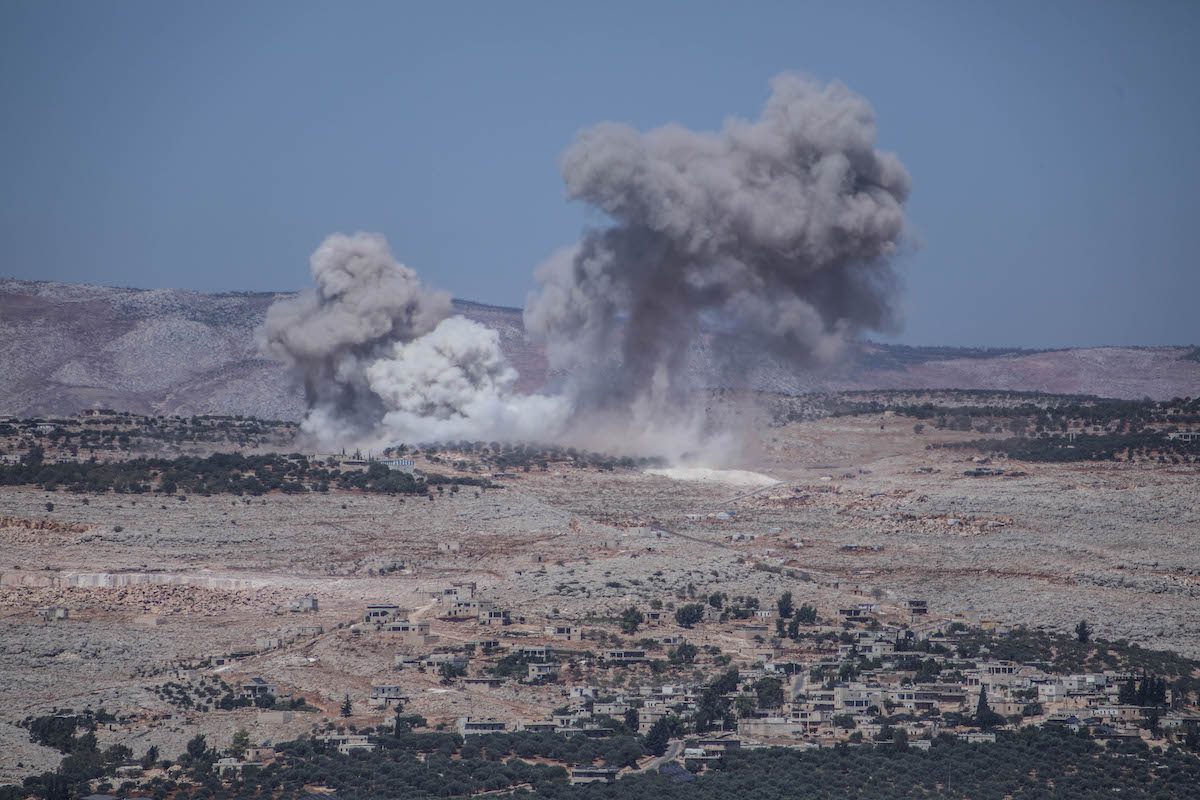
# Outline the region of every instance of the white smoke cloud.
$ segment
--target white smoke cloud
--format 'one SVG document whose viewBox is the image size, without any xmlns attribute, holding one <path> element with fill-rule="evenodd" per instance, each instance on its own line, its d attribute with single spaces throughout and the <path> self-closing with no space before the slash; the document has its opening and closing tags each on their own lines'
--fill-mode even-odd
<svg viewBox="0 0 1200 800">
<path fill-rule="evenodd" d="M 549 440 L 558 436 L 566 421 L 568 408 L 563 397 L 516 394 L 514 388 L 518 375 L 503 356 L 497 332 L 480 324 L 457 316 L 442 321 L 433 331 L 412 341 L 394 343 L 391 353 L 373 362 L 366 370 L 367 383 L 388 409 L 381 422 L 388 434 L 402 441 L 482 439 Z"/>
</svg>

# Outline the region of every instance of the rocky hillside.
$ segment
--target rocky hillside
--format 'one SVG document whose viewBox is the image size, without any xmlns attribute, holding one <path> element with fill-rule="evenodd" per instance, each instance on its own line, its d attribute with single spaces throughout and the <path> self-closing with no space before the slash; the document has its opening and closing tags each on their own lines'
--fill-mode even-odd
<svg viewBox="0 0 1200 800">
<path fill-rule="evenodd" d="M 303 409 L 301 393 L 286 370 L 259 352 L 255 333 L 269 305 L 280 295 L 272 293 L 206 294 L 181 290 L 142 290 L 0 279 L 0 412 L 22 415 L 69 413 L 96 406 L 147 413 L 193 414 L 198 413 L 243 414 L 282 419 L 298 418 Z M 839 370 L 821 374 L 800 372 L 765 357 L 753 358 L 742 379 L 755 388 L 787 392 L 822 390 L 894 388 L 973 388 L 1030 390 L 1137 398 L 1200 395 L 1200 364 L 1191 348 L 1106 348 L 1044 351 L 1019 351 L 897 347 L 867 343 Z M 546 363 L 542 352 L 525 338 L 520 310 L 456 301 L 459 312 L 499 331 L 505 351 L 522 376 L 522 389 L 533 390 L 546 382 Z M 692 365 L 698 376 L 714 374 L 706 347 L 697 346 Z"/>
<path fill-rule="evenodd" d="M 241 414 L 280 419 L 297 419 L 303 412 L 302 393 L 287 370 L 258 351 L 257 331 L 270 304 L 281 295 L 274 293 L 235 293 L 207 294 L 182 290 L 146 290 L 0 279 L 0 412 L 21 415 L 71 413 L 95 406 L 146 413 L 195 414 Z M 504 348 L 521 373 L 523 389 L 540 387 L 546 372 L 543 355 L 526 341 L 519 310 L 456 301 L 459 312 L 499 331 Z"/>
</svg>

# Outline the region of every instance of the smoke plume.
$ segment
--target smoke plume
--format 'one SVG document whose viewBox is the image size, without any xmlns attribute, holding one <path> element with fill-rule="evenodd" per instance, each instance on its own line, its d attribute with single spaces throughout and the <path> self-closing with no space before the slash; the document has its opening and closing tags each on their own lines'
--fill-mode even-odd
<svg viewBox="0 0 1200 800">
<path fill-rule="evenodd" d="M 690 402 L 692 353 L 702 342 L 721 358 L 724 376 L 764 353 L 803 367 L 835 361 L 853 335 L 893 327 L 897 277 L 890 261 L 903 236 L 909 176 L 895 156 L 876 149 L 873 112 L 867 102 L 838 83 L 824 85 L 788 73 L 775 78 L 762 115 L 755 121 L 732 119 L 717 133 L 698 133 L 673 125 L 644 132 L 610 122 L 582 131 L 560 164 L 569 194 L 603 212 L 612 224 L 585 232 L 579 243 L 554 255 L 534 272 L 538 285 L 525 310 L 526 329 L 545 345 L 552 366 L 567 372 L 566 386 L 558 396 L 520 395 L 513 390 L 517 374 L 503 357 L 496 332 L 452 314 L 449 296 L 424 287 L 414 272 L 394 260 L 383 237 L 366 234 L 330 236 L 310 259 L 315 288 L 271 307 L 264 328 L 265 347 L 303 375 L 309 409 L 303 428 L 325 444 L 485 438 L 554 440 L 615 452 L 677 456 L 719 436 L 704 409 Z"/>
<path fill-rule="evenodd" d="M 370 439 L 391 407 L 372 385 L 367 372 L 381 359 L 391 358 L 395 348 L 433 332 L 451 313 L 450 295 L 425 288 L 414 271 L 395 261 L 383 236 L 361 233 L 350 236 L 339 234 L 328 237 L 312 255 L 310 265 L 315 287 L 294 297 L 278 301 L 269 308 L 262 333 L 265 350 L 297 370 L 303 381 L 309 410 L 303 428 L 324 444 L 351 443 Z"/>
<path fill-rule="evenodd" d="M 295 369 L 303 379 L 309 409 L 301 428 L 321 446 L 374 445 L 454 439 L 531 439 L 558 427 L 567 414 L 561 398 L 518 395 L 512 390 L 518 375 L 502 355 L 497 332 L 459 316 L 453 316 L 449 294 L 424 287 L 413 270 L 395 261 L 383 236 L 362 233 L 327 237 L 309 260 L 316 287 L 291 298 L 279 300 L 269 308 L 262 332 L 264 349 Z"/>
<path fill-rule="evenodd" d="M 571 371 L 578 410 L 616 416 L 632 409 L 632 418 L 651 428 L 676 418 L 690 388 L 687 367 L 689 351 L 703 336 L 720 353 L 768 351 L 801 366 L 830 363 L 857 332 L 893 328 L 897 277 L 890 262 L 904 230 L 903 206 L 911 186 L 908 174 L 895 156 L 875 149 L 875 122 L 870 104 L 840 84 L 821 85 L 790 73 L 774 78 L 771 93 L 759 120 L 730 119 L 719 133 L 698 133 L 673 125 L 641 133 L 625 125 L 605 123 L 581 132 L 560 163 L 569 195 L 594 207 L 611 219 L 611 225 L 586 232 L 578 244 L 553 256 L 535 271 L 539 287 L 526 304 L 525 325 L 546 347 L 553 366 Z"/>
</svg>

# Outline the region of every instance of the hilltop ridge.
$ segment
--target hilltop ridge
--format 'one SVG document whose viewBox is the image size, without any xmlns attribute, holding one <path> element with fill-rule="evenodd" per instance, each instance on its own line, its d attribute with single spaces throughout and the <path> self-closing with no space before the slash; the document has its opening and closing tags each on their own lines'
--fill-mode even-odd
<svg viewBox="0 0 1200 800">
<path fill-rule="evenodd" d="M 0 279 L 0 411 L 21 415 L 67 413 L 98 406 L 156 414 L 243 414 L 278 419 L 297 419 L 303 412 L 302 391 L 285 368 L 260 353 L 255 333 L 271 303 L 289 293 L 261 292 L 206 293 L 177 289 L 143 289 Z M 862 342 L 847 362 L 831 372 L 804 372 L 761 354 L 749 354 L 750 365 L 742 376 L 745 388 L 787 393 L 846 390 L 940 388 L 1024 390 L 1127 398 L 1188 396 L 1200 393 L 1200 366 L 1191 347 L 1118 347 L 1042 350 L 902 346 Z M 519 389 L 530 392 L 544 385 L 548 376 L 544 352 L 526 337 L 520 309 L 455 299 L 456 311 L 497 331 L 505 353 L 521 375 Z M 698 376 L 712 375 L 710 351 L 702 341 L 691 352 L 691 370 Z"/>
</svg>

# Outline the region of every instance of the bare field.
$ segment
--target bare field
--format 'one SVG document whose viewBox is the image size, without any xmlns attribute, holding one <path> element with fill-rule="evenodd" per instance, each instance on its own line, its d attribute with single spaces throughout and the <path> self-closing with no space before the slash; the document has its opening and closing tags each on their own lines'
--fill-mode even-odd
<svg viewBox="0 0 1200 800">
<path fill-rule="evenodd" d="M 915 435 L 910 421 L 882 415 L 834 418 L 765 429 L 755 457 L 736 467 L 768 475 L 779 483 L 760 488 L 623 471 L 604 472 L 554 467 L 502 479 L 503 487 L 423 498 L 334 493 L 251 498 L 49 494 L 27 489 L 0 490 L 0 732 L 0 783 L 54 765 L 58 754 L 30 744 L 15 722 L 56 707 L 103 707 L 137 721 L 99 735 L 174 755 L 198 731 L 220 746 L 238 726 L 249 728 L 257 740 L 293 736 L 332 716 L 346 693 L 363 720 L 372 684 L 399 683 L 412 698 L 409 708 L 435 721 L 494 714 L 540 719 L 565 700 L 563 685 L 524 689 L 443 686 L 435 673 L 393 669 L 394 656 L 407 648 L 384 635 L 354 633 L 350 627 L 370 601 L 395 603 L 430 621 L 442 645 L 498 637 L 498 629 L 442 619 L 429 594 L 455 581 L 476 581 L 481 596 L 527 620 L 502 630 L 507 640 L 537 643 L 548 619 L 587 624 L 633 604 L 673 600 L 691 584 L 697 591 L 755 595 L 767 604 L 785 590 L 831 614 L 841 602 L 867 595 L 891 604 L 924 597 L 935 613 L 1067 629 L 1086 617 L 1100 634 L 1200 657 L 1200 476 L 1194 466 L 1008 464 L 1006 477 L 965 477 L 973 462 L 963 451 L 925 449 L 931 443 L 975 436 L 941 430 Z M 194 668 L 199 659 L 236 650 L 251 652 L 217 674 L 231 686 L 258 674 L 309 699 L 320 711 L 274 716 L 253 711 L 183 712 L 154 693 L 164 682 L 208 680 L 212 670 Z M 277 608 L 306 593 L 319 597 L 319 613 L 280 613 Z M 66 606 L 70 619 L 44 623 L 35 608 Z M 303 633 L 282 646 L 260 646 L 263 637 L 289 638 L 316 624 L 324 633 Z M 728 646 L 719 633 L 692 641 Z"/>
</svg>

